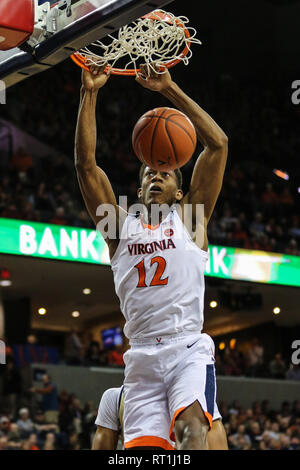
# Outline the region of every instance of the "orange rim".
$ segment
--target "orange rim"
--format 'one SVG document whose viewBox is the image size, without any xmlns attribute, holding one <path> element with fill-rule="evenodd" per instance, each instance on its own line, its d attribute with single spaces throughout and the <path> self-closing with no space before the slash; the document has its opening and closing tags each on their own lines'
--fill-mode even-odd
<svg viewBox="0 0 300 470">
<path fill-rule="evenodd" d="M 103 70 L 106 74 L 110 69 L 110 73 L 114 75 L 129 76 L 135 76 L 136 74 L 141 72 L 141 69 L 131 69 L 111 68 L 108 66 Z M 191 42 L 189 40 L 180 55 L 180 58 L 174 59 L 163 65 L 168 69 L 171 68 L 178 64 L 188 54 L 190 47 Z M 74 63 L 83 69 L 90 71 L 90 67 L 86 65 L 86 60 L 79 52 L 75 52 L 70 56 Z M 167 19 L 169 15 L 162 14 L 162 12 L 157 12 L 157 16 L 153 15 L 154 11 L 142 17 L 143 18 L 157 19 L 158 16 L 170 23 Z M 190 34 L 187 28 L 185 28 L 183 24 L 176 20 L 178 27 L 184 28 L 184 31 L 186 38 L 190 38 Z"/>
</svg>

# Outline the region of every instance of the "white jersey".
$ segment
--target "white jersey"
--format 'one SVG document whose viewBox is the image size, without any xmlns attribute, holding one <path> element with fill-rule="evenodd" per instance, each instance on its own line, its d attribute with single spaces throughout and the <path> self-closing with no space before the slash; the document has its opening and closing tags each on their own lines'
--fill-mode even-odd
<svg viewBox="0 0 300 470">
<path fill-rule="evenodd" d="M 113 388 L 106 390 L 103 394 L 99 405 L 97 417 L 94 424 L 116 431 L 120 431 L 122 427 L 122 423 L 120 421 L 120 408 L 123 386 L 119 388 Z"/>
<path fill-rule="evenodd" d="M 119 244 L 115 253 L 111 260 L 116 292 L 119 298 L 121 310 L 126 320 L 124 334 L 130 339 L 148 338 L 169 335 L 200 333 L 203 326 L 204 270 L 208 257 L 208 253 L 200 249 L 192 240 L 184 226 L 175 207 L 171 210 L 166 218 L 156 227 L 145 225 L 140 217 L 129 213 L 122 228 Z"/>
</svg>

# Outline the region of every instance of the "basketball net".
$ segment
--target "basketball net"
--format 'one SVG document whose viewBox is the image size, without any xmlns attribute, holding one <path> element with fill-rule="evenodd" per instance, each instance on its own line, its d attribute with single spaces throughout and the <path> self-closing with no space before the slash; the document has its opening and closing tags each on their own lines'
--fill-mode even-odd
<svg viewBox="0 0 300 470">
<path fill-rule="evenodd" d="M 116 37 L 109 35 L 105 36 L 112 41 L 108 45 L 99 40 L 80 50 L 71 56 L 75 63 L 88 71 L 91 65 L 100 66 L 107 64 L 106 71 L 110 69 L 111 74 L 126 75 L 136 75 L 141 71 L 138 67 L 138 61 L 145 64 L 157 73 L 165 73 L 167 68 L 168 69 L 182 61 L 186 66 L 192 56 L 191 44 L 202 44 L 200 40 L 196 38 L 196 29 L 186 26 L 189 22 L 188 18 L 183 16 L 176 17 L 171 13 L 160 10 L 156 10 L 133 22 L 120 28 Z M 123 68 L 115 68 L 116 63 L 128 55 L 128 61 Z M 93 45 L 93 50 L 89 49 Z"/>
</svg>

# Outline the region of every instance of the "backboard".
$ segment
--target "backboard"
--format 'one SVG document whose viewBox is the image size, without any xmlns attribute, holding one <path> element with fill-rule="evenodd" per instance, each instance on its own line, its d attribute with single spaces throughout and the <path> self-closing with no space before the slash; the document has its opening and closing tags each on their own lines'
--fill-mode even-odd
<svg viewBox="0 0 300 470">
<path fill-rule="evenodd" d="M 5 84 L 7 88 L 31 76 L 44 71 L 70 57 L 72 53 L 96 40 L 101 38 L 149 12 L 170 3 L 171 0 L 49 0 L 35 0 L 35 23 L 34 32 L 26 43 L 8 51 L 0 51 L 0 78 Z"/>
</svg>

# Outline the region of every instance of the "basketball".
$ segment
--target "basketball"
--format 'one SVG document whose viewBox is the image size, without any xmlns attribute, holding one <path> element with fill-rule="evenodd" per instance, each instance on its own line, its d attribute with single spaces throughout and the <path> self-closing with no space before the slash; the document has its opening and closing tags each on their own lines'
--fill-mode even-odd
<svg viewBox="0 0 300 470">
<path fill-rule="evenodd" d="M 158 171 L 163 171 L 174 170 L 183 166 L 190 160 L 195 150 L 197 140 L 196 133 L 194 126 L 188 117 L 183 113 L 174 108 L 164 107 L 160 107 L 149 111 L 142 115 L 135 125 L 132 135 L 132 143 L 135 154 L 140 160 L 148 166 Z"/>
</svg>

